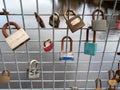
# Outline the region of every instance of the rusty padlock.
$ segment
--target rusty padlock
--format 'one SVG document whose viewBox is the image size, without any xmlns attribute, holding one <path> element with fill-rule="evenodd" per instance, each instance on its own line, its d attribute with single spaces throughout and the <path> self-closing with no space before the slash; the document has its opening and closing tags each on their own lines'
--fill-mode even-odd
<svg viewBox="0 0 120 90">
<path fill-rule="evenodd" d="M 53 28 L 53 26 L 56 28 L 60 27 L 59 26 L 60 21 L 59 16 L 60 15 L 56 12 L 55 12 L 50 16 L 49 21 L 49 26 L 50 24 Z M 54 14 L 54 15 L 53 16 L 53 14 Z"/>
<path fill-rule="evenodd" d="M 95 81 L 95 86 L 96 86 L 95 90 L 103 90 L 102 87 L 102 82 L 100 78 L 97 78 Z M 98 81 L 100 85 L 99 86 L 98 88 Z"/>
<path fill-rule="evenodd" d="M 0 82 L 5 83 L 11 82 L 10 81 L 10 71 L 8 70 L 4 70 L 3 69 L 2 74 L 0 77 Z M 6 71 L 8 75 L 6 76 L 4 75 L 5 71 Z"/>
<path fill-rule="evenodd" d="M 60 56 L 60 60 L 67 61 L 75 60 L 74 59 L 74 55 L 72 51 L 72 43 L 73 41 L 71 37 L 67 36 L 66 36 L 62 38 L 61 49 Z M 70 43 L 70 48 L 69 52 L 65 51 L 64 50 L 64 41 L 65 39 L 69 39 Z"/>
<path fill-rule="evenodd" d="M 37 22 L 38 22 L 41 27 L 41 28 L 45 28 L 45 25 L 42 19 L 38 14 L 37 12 L 34 12 L 35 17 Z"/>
<path fill-rule="evenodd" d="M 52 39 L 46 39 L 48 40 L 44 41 L 44 51 L 46 52 L 50 51 L 53 47 L 54 45 L 52 41 L 50 40 Z M 49 44 L 50 45 L 46 45 L 47 41 Z"/>
<path fill-rule="evenodd" d="M 111 86 L 116 86 L 117 84 L 117 82 L 114 71 L 113 70 L 109 70 L 108 73 L 109 81 L 108 79 L 108 84 Z M 113 77 L 111 79 L 111 72 L 112 74 Z"/>
<path fill-rule="evenodd" d="M 92 23 L 91 21 L 92 25 L 92 30 L 95 31 L 105 31 L 107 29 L 107 25 L 104 12 L 102 10 L 98 9 L 96 9 L 92 14 Z M 95 16 L 96 12 L 100 12 L 102 16 L 102 20 L 95 20 Z"/>
<path fill-rule="evenodd" d="M 116 27 L 119 31 L 120 29 L 120 15 L 119 13 L 116 23 Z"/>
<path fill-rule="evenodd" d="M 2 32 L 4 36 L 6 41 L 12 50 L 15 50 L 16 49 L 24 43 L 30 39 L 30 38 L 26 32 L 25 33 L 24 29 L 20 28 L 20 27 L 17 23 L 13 22 L 11 22 L 4 24 L 4 25 L 2 29 Z M 16 32 L 10 35 L 7 34 L 6 30 L 9 25 L 11 25 L 16 26 L 14 27 L 18 30 Z"/>
<path fill-rule="evenodd" d="M 66 23 L 70 29 L 72 33 L 78 30 L 84 26 L 85 25 L 83 21 L 79 15 L 77 15 L 75 11 L 71 9 L 69 9 L 64 12 L 64 17 L 66 21 Z M 67 15 L 69 15 L 70 11 L 74 16 L 72 18 L 68 19 Z"/>
</svg>

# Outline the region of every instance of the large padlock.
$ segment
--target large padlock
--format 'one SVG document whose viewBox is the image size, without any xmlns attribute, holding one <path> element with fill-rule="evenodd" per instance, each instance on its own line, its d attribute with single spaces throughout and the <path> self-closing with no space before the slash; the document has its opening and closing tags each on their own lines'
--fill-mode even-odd
<svg viewBox="0 0 120 90">
<path fill-rule="evenodd" d="M 94 89 L 97 90 L 103 90 L 102 87 L 102 82 L 100 78 L 97 78 L 95 81 L 96 88 Z M 98 81 L 99 83 L 99 88 L 98 85 Z"/>
<path fill-rule="evenodd" d="M 5 83 L 11 82 L 10 81 L 10 71 L 8 70 L 4 70 L 3 69 L 2 74 L 0 77 L 0 82 Z M 5 71 L 6 71 L 8 75 L 6 76 L 4 75 Z"/>
<path fill-rule="evenodd" d="M 74 60 L 74 55 L 72 51 L 72 43 L 73 41 L 71 37 L 67 36 L 66 36 L 62 38 L 61 49 L 60 56 L 60 60 L 68 61 L 69 60 Z M 65 51 L 64 50 L 64 41 L 65 39 L 69 39 L 70 43 L 70 48 L 69 52 Z"/>
<path fill-rule="evenodd" d="M 107 25 L 104 12 L 102 10 L 98 9 L 96 9 L 92 14 L 92 30 L 95 31 L 105 31 L 107 29 Z M 100 20 L 95 20 L 95 16 L 96 12 L 100 12 L 102 16 L 102 19 Z"/>
<path fill-rule="evenodd" d="M 95 43 L 96 39 L 96 31 L 93 31 L 93 43 L 89 42 L 89 29 L 92 27 L 88 27 L 86 31 L 86 42 L 84 44 L 84 54 L 92 55 L 92 56 L 96 55 L 97 48 L 97 44 Z"/>
<path fill-rule="evenodd" d="M 109 81 L 108 79 L 108 84 L 111 86 L 116 86 L 117 84 L 117 82 L 114 71 L 113 70 L 109 70 L 108 73 Z M 113 77 L 111 79 L 111 72 L 112 74 Z"/>
<path fill-rule="evenodd" d="M 119 31 L 120 27 L 120 15 L 119 13 L 116 23 L 116 27 Z"/>
<path fill-rule="evenodd" d="M 75 11 L 71 9 L 69 9 L 64 12 L 64 17 L 66 21 L 66 23 L 70 29 L 72 33 L 78 30 L 84 26 L 85 25 L 83 21 L 79 15 L 77 15 Z M 74 16 L 72 18 L 68 19 L 67 15 L 69 15 L 70 11 Z"/>
<path fill-rule="evenodd" d="M 29 64 L 29 68 L 27 70 L 27 75 L 29 79 L 36 79 L 40 77 L 40 72 L 38 62 L 37 60 L 32 60 Z M 33 67 L 33 65 L 34 65 L 34 66 Z"/>
<path fill-rule="evenodd" d="M 51 25 L 53 27 L 58 28 L 59 26 L 60 21 L 59 16 L 60 15 L 56 12 L 54 12 L 54 15 L 52 14 L 49 19 L 49 25 Z"/>
<path fill-rule="evenodd" d="M 34 12 L 35 17 L 37 22 L 38 22 L 41 27 L 41 28 L 45 28 L 45 25 L 42 19 L 38 14 L 37 12 Z"/>
<path fill-rule="evenodd" d="M 6 41 L 12 50 L 15 50 L 16 49 L 24 43 L 30 39 L 30 38 L 26 32 L 21 28 L 20 27 L 17 23 L 13 22 L 11 22 L 4 24 L 4 25 L 2 29 L 2 32 L 4 36 Z M 6 31 L 6 30 L 9 25 L 11 25 L 15 26 L 18 31 L 17 31 L 9 36 Z"/>
<path fill-rule="evenodd" d="M 44 51 L 46 52 L 50 51 L 53 47 L 54 45 L 52 41 L 50 40 L 52 39 L 46 39 L 48 40 L 44 41 Z M 47 41 L 49 44 L 50 45 L 46 45 Z"/>
</svg>

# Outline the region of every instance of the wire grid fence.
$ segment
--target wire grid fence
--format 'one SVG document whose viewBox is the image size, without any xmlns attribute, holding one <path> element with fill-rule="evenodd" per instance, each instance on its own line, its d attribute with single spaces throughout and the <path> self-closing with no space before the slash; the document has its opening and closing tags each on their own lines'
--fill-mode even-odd
<svg viewBox="0 0 120 90">
<path fill-rule="evenodd" d="M 119 31 L 113 31 L 114 35 L 112 37 L 111 32 L 111 25 L 113 25 L 114 16 L 117 16 L 116 10 L 116 6 L 118 2 L 118 0 L 114 0 L 114 4 L 113 9 L 109 11 L 111 12 L 106 14 L 107 18 L 109 18 L 108 29 L 106 32 L 97 32 L 97 40 L 96 42 L 98 45 L 97 55 L 93 57 L 94 56 L 85 55 L 83 52 L 83 48 L 85 40 L 85 30 L 87 26 L 87 25 L 83 28 L 75 33 L 71 33 L 65 23 L 65 21 L 63 18 L 63 14 L 64 13 L 60 14 L 60 21 L 61 19 L 60 27 L 57 29 L 53 27 L 53 28 L 48 25 L 47 25 L 49 20 L 49 16 L 54 13 L 55 9 L 55 4 L 57 0 L 51 0 L 50 7 L 52 8 L 50 8 L 44 3 L 40 3 L 43 1 L 39 0 L 30 0 L 32 1 L 27 0 L 25 1 L 21 0 L 17 0 L 15 1 L 11 0 L 12 3 L 15 3 L 18 8 L 14 8 L 13 4 L 9 5 L 8 0 L 1 0 L 0 3 L 2 3 L 2 7 L 11 13 L 7 16 L 3 15 L 0 16 L 0 22 L 1 20 L 0 27 L 2 31 L 2 27 L 6 22 L 13 21 L 17 22 L 22 28 L 24 28 L 29 35 L 31 39 L 26 43 L 14 51 L 11 50 L 6 43 L 2 34 L 2 32 L 0 32 L 0 58 L 1 56 L 0 63 L 0 71 L 1 73 L 3 69 L 9 69 L 11 72 L 11 79 L 9 83 L 7 84 L 0 83 L 0 90 L 7 89 L 5 90 L 10 89 L 8 90 L 15 89 L 21 89 L 19 90 L 25 89 L 25 90 L 29 89 L 33 90 L 42 89 L 50 89 L 58 89 L 63 90 L 70 89 L 70 87 L 77 87 L 81 90 L 93 90 L 95 87 L 95 80 L 97 77 L 101 78 L 102 82 L 103 90 L 107 90 L 108 86 L 107 82 L 108 80 L 108 70 L 112 69 L 116 70 L 117 69 L 117 65 L 119 58 L 116 54 L 117 51 L 119 51 L 119 43 L 120 39 L 119 35 Z M 73 41 L 73 47 L 75 56 L 75 60 L 73 61 L 67 61 L 63 62 L 59 61 L 59 54 L 61 45 L 61 41 L 62 37 L 66 35 L 72 37 Z M 40 67 L 40 79 L 34 80 L 29 80 L 26 76 L 26 71 L 28 67 L 28 63 L 34 59 L 35 59 L 39 61 Z M 86 13 L 88 8 L 86 4 L 87 0 L 84 0 L 80 10 L 80 13 L 78 13 L 86 23 L 91 22 L 91 11 L 90 13 Z M 53 50 L 47 53 L 43 51 L 43 41 L 48 38 L 51 38 L 55 46 L 54 46 Z M 40 28 L 39 24 L 35 20 L 33 12 L 35 12 L 36 11 L 39 13 L 46 25 L 46 28 Z M 30 10 L 26 5 L 28 4 L 27 1 L 31 5 L 35 5 L 34 9 Z M 67 0 L 67 8 L 71 8 L 71 0 Z M 99 9 L 103 8 L 101 7 L 103 0 L 99 0 Z M 46 8 L 41 13 L 42 6 L 45 6 Z M 31 10 L 31 13 L 23 11 L 27 8 L 30 12 Z M 102 37 L 105 36 L 104 39 L 99 39 L 100 34 Z M 119 84 L 117 88 L 118 90 L 120 89 Z M 14 12 L 18 10 L 18 13 L 14 13 Z M 50 0 L 45 1 L 50 3 Z M 89 16 L 90 20 L 85 18 L 88 18 Z M 12 33 L 12 31 L 9 32 Z M 49 12 L 50 9 L 50 14 Z"/>
</svg>

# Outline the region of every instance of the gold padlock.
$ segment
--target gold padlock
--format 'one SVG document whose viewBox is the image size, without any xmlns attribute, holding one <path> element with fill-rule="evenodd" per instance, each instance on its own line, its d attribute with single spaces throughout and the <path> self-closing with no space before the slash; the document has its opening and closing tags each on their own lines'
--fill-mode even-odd
<svg viewBox="0 0 120 90">
<path fill-rule="evenodd" d="M 102 82 L 100 78 L 97 78 L 95 81 L 96 88 L 94 89 L 97 90 L 103 90 L 102 87 Z M 98 81 L 100 85 L 99 86 L 101 87 L 98 87 Z"/>
<path fill-rule="evenodd" d="M 11 82 L 10 81 L 10 71 L 8 70 L 4 70 L 3 69 L 2 74 L 0 77 L 0 82 L 5 83 Z M 7 71 L 8 76 L 4 76 L 5 71 Z"/>
<path fill-rule="evenodd" d="M 70 29 L 72 33 L 78 30 L 84 26 L 85 25 L 83 21 L 79 15 L 77 15 L 75 11 L 71 9 L 69 9 L 64 12 L 64 17 L 66 21 L 66 23 Z M 69 15 L 70 11 L 74 16 L 72 18 L 68 19 L 67 15 Z"/>
</svg>

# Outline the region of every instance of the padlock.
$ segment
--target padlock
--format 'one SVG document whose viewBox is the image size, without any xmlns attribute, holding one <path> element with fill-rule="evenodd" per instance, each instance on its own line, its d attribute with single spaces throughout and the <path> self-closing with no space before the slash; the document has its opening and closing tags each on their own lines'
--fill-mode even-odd
<svg viewBox="0 0 120 90">
<path fill-rule="evenodd" d="M 105 31 L 107 28 L 107 24 L 105 19 L 105 15 L 103 11 L 99 9 L 96 9 L 92 14 L 92 30 L 95 31 Z M 95 16 L 96 12 L 100 12 L 102 16 L 102 20 L 95 20 Z"/>
<path fill-rule="evenodd" d="M 96 31 L 93 31 L 93 35 L 94 33 L 93 38 L 93 43 L 89 42 L 89 29 L 92 27 L 88 27 L 86 31 L 86 42 L 84 44 L 84 54 L 86 54 L 94 56 L 96 55 L 97 48 L 97 44 L 95 43 L 96 39 Z"/>
<path fill-rule="evenodd" d="M 45 25 L 42 19 L 38 14 L 37 12 L 34 12 L 35 17 L 37 22 L 38 22 L 41 27 L 41 28 L 45 28 Z"/>
<path fill-rule="evenodd" d="M 85 25 L 83 21 L 79 15 L 77 15 L 75 11 L 71 9 L 69 9 L 64 12 L 64 17 L 66 21 L 66 23 L 70 29 L 72 33 L 78 30 L 84 26 Z M 72 18 L 68 19 L 67 14 L 68 16 L 70 11 L 74 16 Z"/>
<path fill-rule="evenodd" d="M 70 60 L 74 60 L 74 55 L 72 51 L 72 43 L 73 41 L 71 37 L 67 36 L 66 36 L 62 38 L 61 49 L 60 56 L 60 60 L 69 61 Z M 69 39 L 70 43 L 70 48 L 69 52 L 66 51 L 65 53 L 64 48 L 64 41 L 65 39 Z"/>
<path fill-rule="evenodd" d="M 94 90 L 103 90 L 102 87 L 102 82 L 100 78 L 97 78 L 95 81 L 96 89 Z M 100 85 L 99 86 L 98 88 L 98 81 Z"/>
<path fill-rule="evenodd" d="M 109 70 L 108 73 L 109 81 L 108 79 L 108 84 L 111 86 L 116 86 L 117 84 L 117 82 L 114 71 L 113 70 Z M 111 72 L 113 75 L 112 79 L 111 77 Z"/>
<path fill-rule="evenodd" d="M 38 62 L 37 60 L 32 60 L 29 64 L 29 68 L 27 70 L 27 77 L 30 79 L 38 79 L 40 76 L 40 74 Z M 34 68 L 33 66 L 34 64 Z"/>
<path fill-rule="evenodd" d="M 54 45 L 52 41 L 50 40 L 52 39 L 46 39 L 48 40 L 44 41 L 44 51 L 46 52 L 50 51 L 53 47 Z M 46 45 L 47 41 L 49 44 L 50 45 Z"/>
<path fill-rule="evenodd" d="M 10 82 L 10 71 L 8 70 L 4 70 L 3 69 L 2 74 L 0 77 L 0 82 L 2 83 L 6 83 Z M 6 71 L 8 75 L 6 76 L 4 75 L 5 71 Z"/>
<path fill-rule="evenodd" d="M 24 43 L 30 39 L 30 38 L 26 32 L 21 28 L 20 27 L 17 23 L 13 22 L 11 22 L 4 24 L 4 25 L 2 29 L 2 32 L 4 36 L 6 41 L 12 50 L 15 50 L 16 49 Z M 15 26 L 18 31 L 17 31 L 9 36 L 6 31 L 6 30 L 9 25 L 11 25 Z"/>
<path fill-rule="evenodd" d="M 120 30 L 120 15 L 119 13 L 118 18 L 116 22 L 116 29 Z"/>
<path fill-rule="evenodd" d="M 60 21 L 59 16 L 60 15 L 56 12 L 55 11 L 53 16 L 52 14 L 49 19 L 49 26 L 50 24 L 53 28 L 53 26 L 56 28 L 60 27 L 59 26 Z"/>
</svg>

